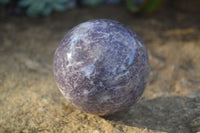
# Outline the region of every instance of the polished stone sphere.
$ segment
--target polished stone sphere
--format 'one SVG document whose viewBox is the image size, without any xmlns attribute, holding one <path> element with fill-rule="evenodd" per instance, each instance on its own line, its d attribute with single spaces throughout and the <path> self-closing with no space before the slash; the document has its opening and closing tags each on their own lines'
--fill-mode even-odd
<svg viewBox="0 0 200 133">
<path fill-rule="evenodd" d="M 138 100 L 142 94 L 145 88 L 148 79 L 149 71 L 150 70 L 148 57 L 146 49 L 139 37 L 132 31 L 124 25 L 116 21 L 105 19 L 98 19 L 96 20 L 91 20 L 80 24 L 73 28 L 64 36 L 55 52 L 54 61 L 54 73 L 57 84 L 64 97 L 73 105 L 83 111 L 94 114 L 101 115 L 109 115 L 127 108 Z"/>
</svg>

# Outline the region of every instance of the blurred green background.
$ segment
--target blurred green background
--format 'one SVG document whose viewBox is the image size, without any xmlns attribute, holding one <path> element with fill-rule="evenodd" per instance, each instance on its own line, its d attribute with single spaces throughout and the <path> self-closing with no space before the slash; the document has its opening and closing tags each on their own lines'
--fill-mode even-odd
<svg viewBox="0 0 200 133">
<path fill-rule="evenodd" d="M 46 16 L 56 11 L 63 11 L 68 10 L 72 8 L 76 8 L 89 7 L 87 6 L 93 7 L 101 5 L 115 5 L 126 6 L 128 10 L 132 13 L 134 13 L 142 15 L 147 15 L 151 14 L 155 11 L 162 5 L 169 2 L 164 2 L 164 0 L 0 0 L 0 8 L 1 16 L 14 15 L 27 15 L 33 17 Z"/>
<path fill-rule="evenodd" d="M 32 17 L 38 17 L 50 15 L 53 12 L 63 11 L 68 10 L 73 8 L 94 7 L 101 5 L 108 5 L 125 6 L 128 12 L 135 14 L 138 14 L 142 16 L 147 16 L 152 14 L 160 8 L 167 6 L 173 7 L 176 9 L 195 11 L 199 11 L 198 10 L 200 4 L 200 0 L 189 0 L 191 1 L 185 0 L 134 0 L 0 0 L 0 15 L 3 16 L 8 16 L 12 15 L 17 16 L 22 16 L 26 15 Z"/>
</svg>

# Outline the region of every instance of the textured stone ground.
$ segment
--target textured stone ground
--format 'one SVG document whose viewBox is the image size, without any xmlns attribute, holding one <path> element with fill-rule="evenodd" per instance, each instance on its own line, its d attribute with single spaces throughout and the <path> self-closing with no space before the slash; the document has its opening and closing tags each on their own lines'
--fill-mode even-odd
<svg viewBox="0 0 200 133">
<path fill-rule="evenodd" d="M 48 132 L 99 133 L 104 132 L 109 133 L 113 133 L 154 132 L 189 133 L 200 132 L 200 35 L 200 18 L 198 13 L 175 11 L 172 9 L 162 9 L 153 16 L 149 17 L 137 17 L 130 14 L 123 8 L 119 7 L 100 7 L 97 8 L 73 10 L 43 18 L 38 19 L 9 17 L 7 18 L 1 18 L 0 23 L 0 132 Z M 150 78 L 145 92 L 139 102 L 125 111 L 106 117 L 100 117 L 84 113 L 69 105 L 57 88 L 53 75 L 52 66 L 53 54 L 60 40 L 66 33 L 69 29 L 82 22 L 93 18 L 107 18 L 117 20 L 125 24 L 139 35 L 145 43 L 148 50 L 151 67 Z"/>
</svg>

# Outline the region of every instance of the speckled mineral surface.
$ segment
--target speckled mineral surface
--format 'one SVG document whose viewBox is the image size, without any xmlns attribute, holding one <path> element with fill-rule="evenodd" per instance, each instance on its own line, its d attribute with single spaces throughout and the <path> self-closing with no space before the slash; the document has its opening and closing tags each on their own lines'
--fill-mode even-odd
<svg viewBox="0 0 200 133">
<path fill-rule="evenodd" d="M 149 71 L 149 64 L 147 52 L 143 44 L 138 36 L 124 25 L 116 21 L 105 19 L 99 19 L 97 20 L 92 20 L 82 23 L 70 30 L 60 43 L 55 53 L 54 60 L 54 72 L 57 83 L 58 86 L 65 98 L 76 107 L 88 113 L 100 115 L 108 115 L 122 110 L 135 103 L 143 93 L 148 79 Z"/>
</svg>

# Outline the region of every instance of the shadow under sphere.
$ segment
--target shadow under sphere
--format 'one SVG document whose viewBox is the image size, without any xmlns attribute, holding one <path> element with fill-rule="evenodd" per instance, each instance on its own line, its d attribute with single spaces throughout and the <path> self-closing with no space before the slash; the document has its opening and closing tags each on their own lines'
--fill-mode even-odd
<svg viewBox="0 0 200 133">
<path fill-rule="evenodd" d="M 130 126 L 134 126 L 144 128 L 168 132 L 185 133 L 195 132 L 200 131 L 200 97 L 192 98 L 180 97 L 177 96 L 173 97 L 160 97 L 155 99 L 149 100 L 142 100 L 128 109 L 122 112 L 116 113 L 112 115 L 104 117 L 105 119 L 113 121 L 117 123 L 124 124 Z"/>
</svg>

